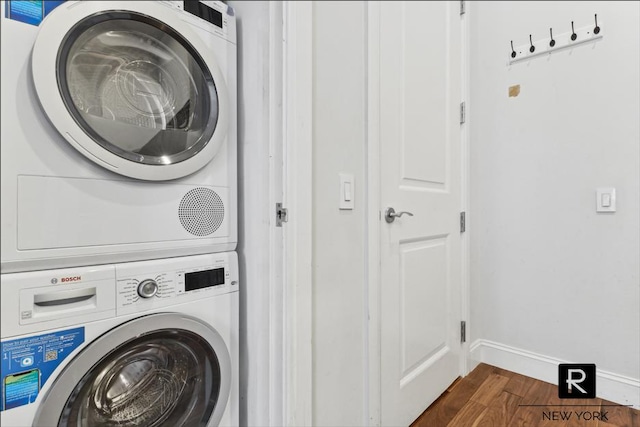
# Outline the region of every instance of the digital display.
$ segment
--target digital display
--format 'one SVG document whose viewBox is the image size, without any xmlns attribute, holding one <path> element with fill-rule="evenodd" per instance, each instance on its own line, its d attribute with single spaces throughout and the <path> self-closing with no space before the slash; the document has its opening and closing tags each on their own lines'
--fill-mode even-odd
<svg viewBox="0 0 640 427">
<path fill-rule="evenodd" d="M 207 6 L 199 1 L 189 0 L 184 0 L 184 10 L 197 16 L 219 27 L 219 28 L 223 28 L 223 18 L 222 13 L 218 11 Z"/>
<path fill-rule="evenodd" d="M 215 269 L 202 271 L 185 274 L 185 291 L 189 291 L 211 287 L 225 284 L 225 273 L 224 268 Z"/>
<path fill-rule="evenodd" d="M 33 369 L 29 371 L 6 376 L 4 379 L 4 410 L 24 405 L 33 402 L 36 398 L 40 389 L 40 373 L 38 369 Z"/>
</svg>

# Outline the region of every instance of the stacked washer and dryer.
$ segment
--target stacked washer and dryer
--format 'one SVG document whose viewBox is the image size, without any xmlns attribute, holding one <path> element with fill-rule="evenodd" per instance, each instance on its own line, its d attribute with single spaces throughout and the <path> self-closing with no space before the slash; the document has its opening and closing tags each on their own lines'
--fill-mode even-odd
<svg viewBox="0 0 640 427">
<path fill-rule="evenodd" d="M 2 1 L 1 34 L 1 215 L 1 425 L 6 426 L 209 426 L 238 424 L 238 305 L 237 221 L 236 112 L 236 27 L 232 9 L 220 1 Z"/>
</svg>

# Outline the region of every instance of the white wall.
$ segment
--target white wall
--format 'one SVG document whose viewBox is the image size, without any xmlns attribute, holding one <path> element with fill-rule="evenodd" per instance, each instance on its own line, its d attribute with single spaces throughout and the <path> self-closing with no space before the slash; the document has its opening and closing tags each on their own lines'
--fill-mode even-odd
<svg viewBox="0 0 640 427">
<path fill-rule="evenodd" d="M 640 376 L 640 199 L 640 69 L 639 2 L 466 2 L 470 5 L 471 39 L 470 159 L 471 167 L 471 329 L 473 339 L 490 341 L 559 360 L 595 363 L 598 368 L 636 381 Z M 556 35 L 568 31 L 573 19 L 576 28 L 592 24 L 596 12 L 602 27 L 603 40 L 507 67 L 510 39 L 516 46 L 548 35 L 550 26 Z M 602 186 L 616 187 L 618 198 L 617 214 L 595 213 L 595 188 Z M 514 98 L 507 97 L 509 85 L 521 84 L 521 94 Z M 555 378 L 555 371 L 539 375 Z M 631 397 L 632 404 L 640 402 L 639 396 Z"/>
<path fill-rule="evenodd" d="M 273 226 L 275 199 L 283 200 L 277 190 L 281 172 L 281 159 L 276 142 L 281 136 L 281 109 L 282 91 L 278 84 L 281 74 L 282 53 L 281 48 L 281 3 L 229 1 L 236 13 L 238 37 L 238 98 L 239 241 L 238 248 L 240 271 L 240 354 L 240 424 L 252 426 L 282 425 L 282 301 L 281 274 L 273 245 L 281 239 L 281 229 Z"/>
<path fill-rule="evenodd" d="M 361 2 L 315 2 L 313 8 L 313 248 L 313 426 L 365 426 L 365 363 L 364 350 L 367 330 L 365 320 L 365 193 L 365 47 L 365 4 Z M 340 172 L 353 173 L 355 178 L 355 209 L 351 211 L 338 210 Z"/>
</svg>

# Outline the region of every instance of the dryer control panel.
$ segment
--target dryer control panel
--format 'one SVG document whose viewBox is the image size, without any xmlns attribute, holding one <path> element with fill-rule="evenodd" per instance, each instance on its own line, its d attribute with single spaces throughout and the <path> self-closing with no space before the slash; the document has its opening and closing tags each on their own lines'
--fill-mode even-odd
<svg viewBox="0 0 640 427">
<path fill-rule="evenodd" d="M 157 261 L 136 262 L 116 265 L 116 277 L 117 281 L 116 304 L 117 315 L 136 313 L 166 306 L 170 306 L 210 297 L 238 290 L 238 276 L 237 257 L 235 253 L 221 253 L 168 259 Z"/>
</svg>

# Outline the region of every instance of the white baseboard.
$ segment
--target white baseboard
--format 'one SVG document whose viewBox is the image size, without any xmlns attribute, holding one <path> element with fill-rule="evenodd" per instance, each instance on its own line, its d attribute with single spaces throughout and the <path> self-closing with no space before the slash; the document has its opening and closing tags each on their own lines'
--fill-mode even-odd
<svg viewBox="0 0 640 427">
<path fill-rule="evenodd" d="M 481 362 L 557 385 L 558 364 L 571 362 L 486 340 L 476 340 L 470 347 L 470 359 Z M 640 380 L 617 374 L 597 369 L 596 388 L 598 397 L 623 405 L 633 405 L 636 409 L 640 409 Z"/>
</svg>

